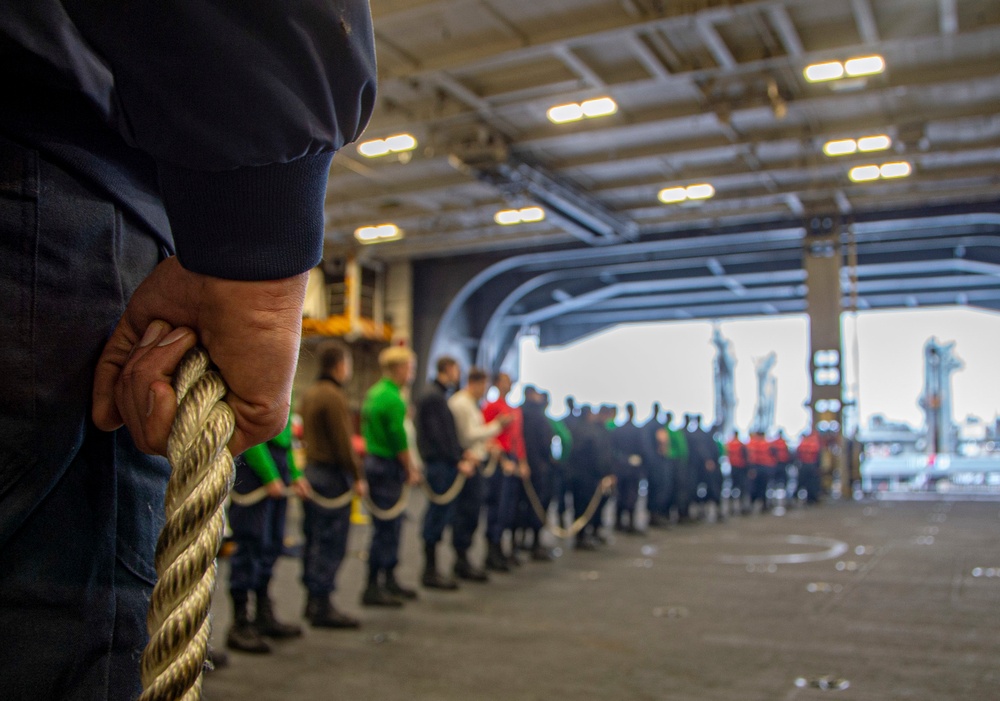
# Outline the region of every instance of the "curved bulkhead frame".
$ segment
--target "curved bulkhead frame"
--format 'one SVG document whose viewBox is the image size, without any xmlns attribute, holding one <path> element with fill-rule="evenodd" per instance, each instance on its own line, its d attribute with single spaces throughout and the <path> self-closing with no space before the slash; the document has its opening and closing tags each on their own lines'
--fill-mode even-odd
<svg viewBox="0 0 1000 701">
<path fill-rule="evenodd" d="M 431 338 L 428 358 L 452 351 L 458 345 L 468 349 L 468 360 L 490 371 L 516 371 L 516 340 L 523 333 L 537 334 L 542 346 L 563 344 L 621 323 L 629 323 L 806 312 L 806 276 L 801 262 L 806 230 L 803 226 L 785 226 L 772 229 L 515 255 L 487 267 L 469 279 L 449 303 Z M 856 245 L 858 268 L 846 269 L 842 287 L 844 309 L 850 308 L 847 286 L 856 284 L 858 309 L 960 304 L 1000 310 L 1000 213 L 980 211 L 853 222 L 842 228 L 842 250 Z M 488 286 L 494 289 L 492 308 L 486 308 L 475 296 Z"/>
</svg>

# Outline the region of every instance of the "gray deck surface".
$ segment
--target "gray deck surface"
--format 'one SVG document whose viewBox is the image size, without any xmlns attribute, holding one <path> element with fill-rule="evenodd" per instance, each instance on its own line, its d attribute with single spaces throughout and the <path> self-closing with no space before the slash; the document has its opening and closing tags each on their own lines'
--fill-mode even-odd
<svg viewBox="0 0 1000 701">
<path fill-rule="evenodd" d="M 578 552 L 566 547 L 555 563 L 528 563 L 513 573 L 494 575 L 489 585 L 464 584 L 458 592 L 427 592 L 401 610 L 372 610 L 359 606 L 368 526 L 352 526 L 350 555 L 339 576 L 338 606 L 364 620 L 361 631 L 307 630 L 303 638 L 276 643 L 273 655 L 255 656 L 230 652 L 230 666 L 207 674 L 204 698 L 216 701 L 298 699 L 379 700 L 668 699 L 672 701 L 841 699 L 848 700 L 984 701 L 1000 699 L 1000 503 L 985 501 L 866 501 L 831 503 L 813 508 L 653 530 L 642 536 L 618 535 L 598 552 Z M 279 617 L 300 621 L 303 599 L 297 559 L 281 558 L 273 587 Z M 405 526 L 400 580 L 415 585 L 421 564 L 418 536 L 422 504 L 414 503 Z M 224 562 L 215 604 L 215 645 L 222 647 L 230 619 Z M 826 690 L 816 687 L 822 677 L 850 683 L 845 690 Z"/>
</svg>

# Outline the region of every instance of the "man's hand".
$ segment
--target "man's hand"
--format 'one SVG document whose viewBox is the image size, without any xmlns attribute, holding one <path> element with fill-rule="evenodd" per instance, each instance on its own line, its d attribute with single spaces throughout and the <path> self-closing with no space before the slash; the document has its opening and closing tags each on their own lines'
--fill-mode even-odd
<svg viewBox="0 0 1000 701">
<path fill-rule="evenodd" d="M 500 458 L 500 462 L 503 474 L 509 476 L 513 475 L 518 467 L 515 462 L 507 458 Z"/>
<path fill-rule="evenodd" d="M 423 478 L 421 471 L 412 466 L 407 470 L 406 477 L 406 483 L 412 486 L 418 485 L 422 482 Z"/>
<path fill-rule="evenodd" d="M 530 468 L 526 460 L 520 460 L 518 464 L 518 474 L 522 479 L 526 479 L 530 477 Z"/>
<path fill-rule="evenodd" d="M 281 479 L 276 479 L 269 482 L 264 485 L 269 498 L 279 499 L 285 497 L 285 485 Z"/>
<path fill-rule="evenodd" d="M 368 485 L 366 479 L 360 479 L 355 481 L 352 488 L 355 494 L 359 498 L 364 498 L 368 493 Z"/>
<path fill-rule="evenodd" d="M 475 473 L 476 467 L 475 463 L 467 459 L 463 459 L 458 462 L 457 466 L 458 472 L 465 476 L 466 478 L 470 477 Z"/>
<path fill-rule="evenodd" d="M 285 427 L 289 411 L 291 386 L 299 350 L 301 316 L 307 273 L 283 280 L 248 282 L 214 278 L 185 270 L 174 257 L 161 262 L 137 289 L 99 359 L 94 380 L 92 419 L 99 429 L 110 431 L 125 425 L 143 452 L 164 454 L 176 407 L 176 398 L 169 381 L 185 351 L 200 341 L 230 388 L 226 399 L 236 415 L 236 429 L 228 447 L 235 455 L 276 435 Z"/>
<path fill-rule="evenodd" d="M 310 499 L 312 496 L 312 490 L 311 485 L 307 478 L 302 476 L 291 482 L 290 486 L 293 493 L 300 499 L 304 501 Z"/>
</svg>

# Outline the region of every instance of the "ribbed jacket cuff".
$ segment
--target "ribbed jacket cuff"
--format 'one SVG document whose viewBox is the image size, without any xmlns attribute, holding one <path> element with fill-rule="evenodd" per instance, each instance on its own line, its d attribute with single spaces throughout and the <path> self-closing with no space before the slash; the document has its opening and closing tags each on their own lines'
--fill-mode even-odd
<svg viewBox="0 0 1000 701">
<path fill-rule="evenodd" d="M 218 172 L 198 171 L 163 163 L 158 164 L 160 184 L 179 260 L 186 269 L 202 274 L 234 280 L 271 280 L 291 277 L 318 265 L 322 255 L 324 226 L 324 199 L 332 153 L 320 153 L 293 161 Z"/>
</svg>

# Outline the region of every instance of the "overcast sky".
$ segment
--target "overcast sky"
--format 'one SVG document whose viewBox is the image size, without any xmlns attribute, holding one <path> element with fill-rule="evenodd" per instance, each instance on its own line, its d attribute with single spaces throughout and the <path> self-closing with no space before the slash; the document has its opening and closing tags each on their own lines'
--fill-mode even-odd
<svg viewBox="0 0 1000 701">
<path fill-rule="evenodd" d="M 565 395 L 572 395 L 581 403 L 636 403 L 640 420 L 648 417 L 653 400 L 677 414 L 700 413 L 710 422 L 714 412 L 712 324 L 704 321 L 615 327 L 571 346 L 540 350 L 530 340 L 523 343 L 521 379 L 549 390 L 557 414 L 562 412 Z M 971 414 L 991 422 L 1000 412 L 1000 314 L 961 308 L 861 312 L 857 317 L 859 374 L 854 370 L 854 317 L 844 315 L 845 383 L 852 384 L 858 376 L 862 422 L 877 412 L 894 421 L 904 421 L 919 429 L 923 424 L 923 414 L 917 403 L 923 384 L 923 345 L 933 335 L 941 342 L 956 341 L 955 353 L 965 366 L 952 375 L 956 422 Z M 777 380 L 776 424 L 796 436 L 808 425 L 809 417 L 804 405 L 809 393 L 807 353 L 808 321 L 804 315 L 765 318 L 722 320 L 718 326 L 731 344 L 735 365 L 736 424 L 744 433 L 753 418 L 756 390 L 755 362 L 774 350 L 778 358 L 773 372 Z"/>
</svg>

